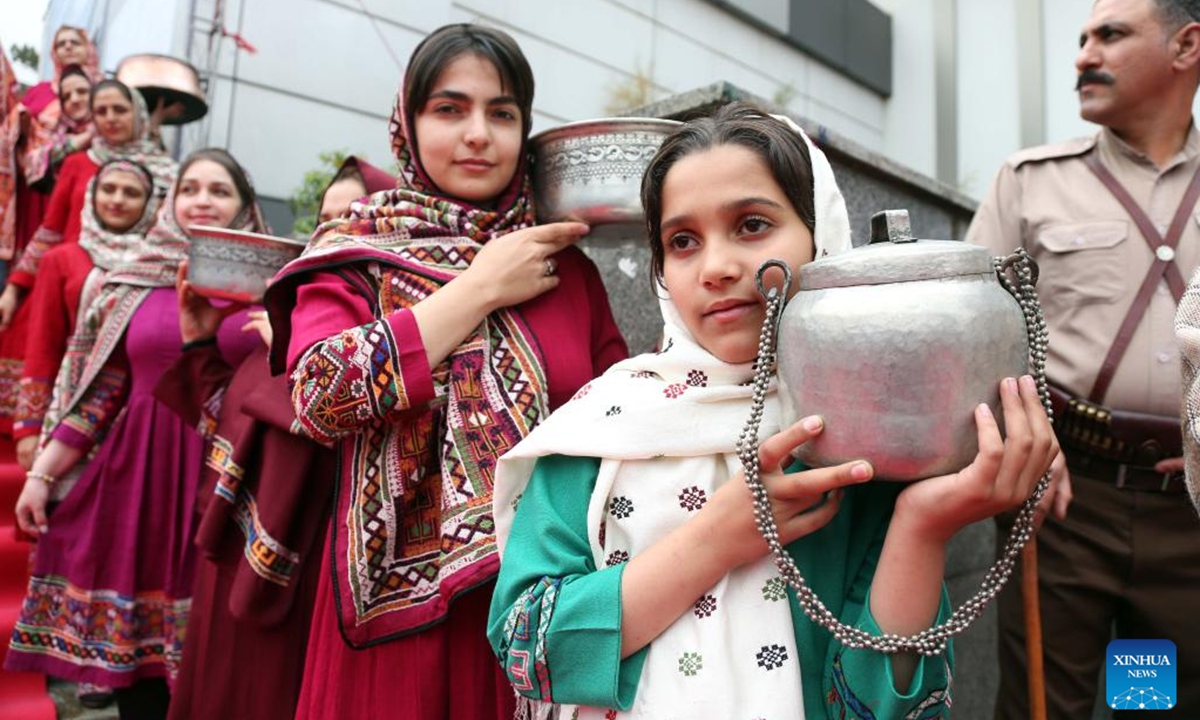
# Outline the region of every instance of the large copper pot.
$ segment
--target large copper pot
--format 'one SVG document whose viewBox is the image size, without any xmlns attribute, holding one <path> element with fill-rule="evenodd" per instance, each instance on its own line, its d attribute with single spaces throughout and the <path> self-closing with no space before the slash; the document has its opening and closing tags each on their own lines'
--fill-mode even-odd
<svg viewBox="0 0 1200 720">
<path fill-rule="evenodd" d="M 149 109 L 152 113 L 161 100 L 165 108 L 175 104 L 182 104 L 182 112 L 164 118 L 164 124 L 179 125 L 189 123 L 201 118 L 207 113 L 208 107 L 197 70 L 191 64 L 174 57 L 155 54 L 141 54 L 125 57 L 118 66 L 116 77 L 127 85 L 138 89 L 145 99 Z"/>
</svg>

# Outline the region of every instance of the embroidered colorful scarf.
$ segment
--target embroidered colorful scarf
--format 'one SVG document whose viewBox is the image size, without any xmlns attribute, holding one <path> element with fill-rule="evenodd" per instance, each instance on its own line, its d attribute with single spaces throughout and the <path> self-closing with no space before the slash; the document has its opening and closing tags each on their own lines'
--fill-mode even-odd
<svg viewBox="0 0 1200 720">
<path fill-rule="evenodd" d="M 53 126 L 48 127 L 39 122 L 32 124 L 29 137 L 26 139 L 22 162 L 26 184 L 33 185 L 50 176 L 53 168 L 62 162 L 66 155 L 78 150 L 86 149 L 90 144 L 90 135 L 82 143 L 77 137 L 91 124 L 90 109 L 88 115 L 82 119 L 76 120 L 62 112 Z M 85 71 L 79 74 L 91 84 L 93 79 Z M 60 76 L 60 88 L 62 81 L 66 76 Z"/>
<path fill-rule="evenodd" d="M 136 88 L 128 88 L 134 109 L 133 116 L 134 120 L 132 136 L 128 142 L 119 144 L 111 144 L 98 134 L 88 150 L 89 157 L 98 165 L 102 165 L 113 160 L 121 159 L 133 161 L 147 168 L 155 179 L 155 189 L 164 197 L 174 181 L 179 165 L 158 144 L 151 136 L 150 117 L 144 98 Z"/>
<path fill-rule="evenodd" d="M 664 350 L 623 361 L 589 384 L 499 462 L 496 474 L 495 507 L 498 543 L 502 553 L 521 497 L 538 458 L 553 454 L 602 458 L 587 516 L 587 532 L 595 568 L 613 567 L 644 551 L 686 521 L 741 469 L 734 445 L 751 407 L 753 363 L 733 365 L 719 360 L 694 341 L 668 297 L 660 302 L 665 324 Z M 632 709 L 625 712 L 604 708 L 563 707 L 561 716 L 586 720 L 679 718 L 693 720 L 740 717 L 805 718 L 799 656 L 785 584 L 769 556 L 731 571 L 650 644 Z M 501 655 L 519 659 L 520 664 L 506 669 L 511 678 L 526 678 L 524 709 L 530 717 L 549 717 L 553 711 L 553 667 L 537 643 L 530 642 L 523 618 L 534 609 L 517 603 L 504 627 L 508 646 L 529 645 L 513 653 L 505 646 Z M 826 157 L 792 122 L 780 117 L 807 141 L 813 165 L 815 210 L 815 256 L 821 257 L 851 248 L 848 214 Z M 759 436 L 766 438 L 780 429 L 780 401 L 771 384 Z M 693 678 L 702 668 L 705 676 L 722 681 L 697 685 Z M 538 611 L 544 623 L 554 610 L 543 601 Z M 526 699 L 537 691 L 539 702 Z"/>
<path fill-rule="evenodd" d="M 116 146 L 109 146 L 102 138 L 96 137 L 88 151 L 89 158 L 99 166 L 117 160 L 127 160 L 146 168 L 152 175 L 154 182 L 154 196 L 160 199 L 166 196 L 172 187 L 179 165 L 149 138 L 149 118 L 143 98 L 137 90 L 131 90 L 129 95 L 133 98 L 134 116 L 134 129 L 132 138 L 129 142 Z M 62 241 L 62 234 L 42 225 L 33 235 L 26 250 L 16 264 L 16 270 L 35 275 L 41 259 L 47 251 Z"/>
<path fill-rule="evenodd" d="M 300 359 L 294 379 L 293 400 L 300 423 L 320 442 L 338 441 L 340 465 L 332 538 L 335 589 L 343 635 L 352 646 L 361 647 L 418 630 L 443 618 L 453 597 L 493 577 L 498 567 L 491 509 L 492 475 L 495 459 L 522 439 L 546 413 L 547 389 L 540 350 L 519 312 L 511 308 L 494 312 L 433 371 L 437 400 L 394 421 L 377 420 L 398 403 L 395 340 L 384 317 L 416 305 L 466 269 L 488 239 L 533 224 L 531 193 L 524 160 L 493 211 L 441 197 L 412 155 L 401 91 L 393 117 L 393 143 L 401 169 L 401 186 L 352 204 L 349 217 L 322 224 L 304 256 L 283 270 L 266 296 L 274 328 L 275 368 L 280 372 L 291 331 L 296 290 L 308 274 L 324 269 L 349 268 L 368 282 L 377 320 L 316 344 Z M 350 402 L 329 392 L 327 378 L 316 379 L 316 367 L 361 378 L 364 397 Z M 348 435 L 337 427 L 346 412 L 357 412 L 356 431 Z M 314 369 L 307 382 L 295 382 L 308 368 Z"/>
</svg>

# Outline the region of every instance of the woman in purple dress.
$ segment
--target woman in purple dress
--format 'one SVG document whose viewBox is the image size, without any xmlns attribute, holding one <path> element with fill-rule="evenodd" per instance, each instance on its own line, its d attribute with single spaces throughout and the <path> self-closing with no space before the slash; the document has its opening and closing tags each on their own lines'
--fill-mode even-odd
<svg viewBox="0 0 1200 720">
<path fill-rule="evenodd" d="M 189 225 L 211 225 L 265 231 L 254 192 L 243 170 L 226 151 L 210 149 L 195 152 L 185 161 L 159 220 L 142 245 L 127 255 L 127 262 L 85 283 L 79 319 L 56 385 L 39 452 L 16 508 L 21 529 L 39 535 L 34 571 L 5 665 L 8 670 L 35 671 L 79 682 L 90 682 L 115 687 L 122 719 L 165 717 L 168 694 L 166 679 L 173 675 L 180 657 L 194 574 L 194 499 L 203 457 L 203 438 L 152 396 L 159 377 L 181 354 L 175 272 L 187 253 Z M 228 363 L 238 364 L 259 340 L 239 329 L 247 322 L 244 311 L 224 321 L 215 339 Z M 49 517 L 45 510 L 51 487 L 94 451 L 73 489 Z"/>
</svg>

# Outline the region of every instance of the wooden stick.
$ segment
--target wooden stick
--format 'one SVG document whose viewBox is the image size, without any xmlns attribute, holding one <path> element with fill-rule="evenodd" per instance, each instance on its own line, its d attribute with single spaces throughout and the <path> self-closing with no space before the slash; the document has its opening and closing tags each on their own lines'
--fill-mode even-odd
<svg viewBox="0 0 1200 720">
<path fill-rule="evenodd" d="M 1043 646 L 1038 587 L 1038 576 L 1036 534 L 1028 542 L 1022 552 L 1022 591 L 1026 639 L 1027 667 L 1027 678 L 1030 707 L 1030 720 L 1046 720 L 1047 715 L 1045 695 L 1045 683 L 1043 661 Z"/>
</svg>

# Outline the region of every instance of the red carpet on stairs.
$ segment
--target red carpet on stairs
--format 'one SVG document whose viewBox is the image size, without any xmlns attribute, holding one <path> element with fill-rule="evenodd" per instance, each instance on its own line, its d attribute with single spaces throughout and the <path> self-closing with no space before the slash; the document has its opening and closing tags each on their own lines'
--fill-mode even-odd
<svg viewBox="0 0 1200 720">
<path fill-rule="evenodd" d="M 24 474 L 17 462 L 10 438 L 0 438 L 0 661 L 4 657 L 25 591 L 28 579 L 30 544 L 16 539 L 16 526 L 13 510 L 24 481 Z M 0 670 L 0 720 L 56 720 L 56 707 L 47 692 L 44 675 L 28 673 L 11 673 Z"/>
</svg>

